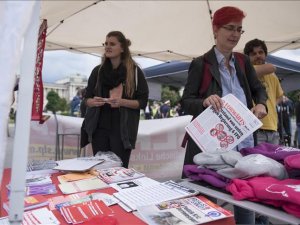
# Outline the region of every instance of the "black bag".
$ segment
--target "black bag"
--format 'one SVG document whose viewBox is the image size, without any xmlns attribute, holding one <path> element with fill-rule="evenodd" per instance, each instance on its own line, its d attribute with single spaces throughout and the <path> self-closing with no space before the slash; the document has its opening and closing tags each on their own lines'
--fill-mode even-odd
<svg viewBox="0 0 300 225">
<path fill-rule="evenodd" d="M 97 127 L 98 123 L 97 123 L 100 111 L 100 108 L 98 107 L 88 107 L 86 111 L 85 117 L 82 124 L 81 129 L 81 139 L 80 144 L 81 148 L 85 147 L 87 144 L 92 142 L 92 138 L 93 134 Z"/>
</svg>

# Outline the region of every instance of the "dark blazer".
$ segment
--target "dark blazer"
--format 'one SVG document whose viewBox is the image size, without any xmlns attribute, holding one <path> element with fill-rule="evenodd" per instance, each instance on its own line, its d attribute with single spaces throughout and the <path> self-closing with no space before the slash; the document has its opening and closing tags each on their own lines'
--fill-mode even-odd
<svg viewBox="0 0 300 225">
<path fill-rule="evenodd" d="M 137 100 L 139 103 L 140 108 L 138 109 L 132 109 L 124 107 L 120 107 L 120 129 L 123 145 L 125 149 L 134 149 L 136 141 L 138 130 L 140 115 L 140 109 L 144 109 L 146 106 L 148 101 L 149 91 L 148 86 L 143 73 L 141 69 L 137 66 L 137 72 L 135 75 L 135 90 L 133 95 L 131 99 Z M 92 137 L 97 127 L 100 107 L 87 107 L 85 118 L 82 125 L 81 132 L 81 147 L 83 147 L 92 141 Z M 101 96 L 100 84 L 97 91 L 95 91 L 95 86 L 98 80 L 97 78 L 100 68 L 100 64 L 93 69 L 88 81 L 88 86 L 86 89 L 86 95 L 85 99 L 92 98 L 95 96 Z M 125 91 L 123 88 L 123 94 L 122 98 L 130 99 L 125 96 Z"/>
<path fill-rule="evenodd" d="M 203 55 L 193 60 L 189 68 L 188 75 L 187 83 L 186 83 L 181 101 L 182 106 L 186 114 L 192 115 L 195 117 L 205 110 L 203 103 L 204 99 L 213 94 L 217 94 L 218 96 L 222 97 L 222 87 L 218 63 L 213 47 L 212 49 Z M 253 101 L 257 104 L 264 104 L 266 107 L 267 95 L 266 90 L 258 79 L 255 70 L 250 62 L 249 58 L 245 55 L 245 74 L 238 64 L 238 60 L 235 60 L 235 66 L 238 78 L 241 86 L 244 91 L 246 98 L 248 107 L 250 110 L 253 106 Z M 204 67 L 204 62 L 208 63 L 212 79 L 206 92 L 203 96 L 199 97 L 199 91 L 201 84 L 203 75 Z M 185 160 L 185 164 L 188 163 L 193 163 L 193 155 L 201 152 L 199 148 L 193 142 L 192 150 L 194 154 L 190 154 L 189 160 Z M 188 143 L 187 150 L 187 154 L 191 147 Z M 188 142 L 192 142 L 191 138 L 189 138 Z"/>
</svg>

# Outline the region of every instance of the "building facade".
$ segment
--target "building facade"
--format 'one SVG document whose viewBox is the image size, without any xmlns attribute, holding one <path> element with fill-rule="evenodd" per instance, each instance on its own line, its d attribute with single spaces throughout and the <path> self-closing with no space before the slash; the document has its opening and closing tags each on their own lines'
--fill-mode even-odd
<svg viewBox="0 0 300 225">
<path fill-rule="evenodd" d="M 79 74 L 75 74 L 56 81 L 57 82 L 51 83 L 45 83 L 43 84 L 44 92 L 43 90 L 44 100 L 44 108 L 47 103 L 47 94 L 51 91 L 55 91 L 60 97 L 66 99 L 69 103 L 77 93 L 78 90 L 81 89 L 85 88 L 87 85 L 87 77 Z"/>
</svg>

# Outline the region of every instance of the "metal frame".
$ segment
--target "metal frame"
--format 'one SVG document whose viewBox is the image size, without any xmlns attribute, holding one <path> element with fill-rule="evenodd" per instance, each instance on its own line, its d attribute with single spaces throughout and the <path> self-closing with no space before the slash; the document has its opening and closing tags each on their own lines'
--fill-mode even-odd
<svg viewBox="0 0 300 225">
<path fill-rule="evenodd" d="M 63 160 L 64 156 L 63 154 L 64 150 L 64 144 L 65 136 L 77 136 L 77 157 L 79 157 L 81 156 L 80 139 L 81 135 L 79 131 L 79 133 L 60 133 L 59 130 L 59 122 L 57 118 L 57 116 L 55 112 L 53 112 L 55 120 L 56 126 L 56 138 L 55 155 L 55 160 Z M 85 148 L 84 150 L 84 157 L 85 155 Z"/>
<path fill-rule="evenodd" d="M 283 211 L 279 209 L 276 209 L 270 206 L 270 207 L 258 203 L 242 200 L 244 201 L 238 201 L 233 199 L 232 195 L 222 192 L 211 189 L 198 184 L 191 183 L 189 179 L 186 179 L 179 182 L 183 185 L 194 189 L 205 195 L 222 200 L 233 205 L 236 205 L 267 216 L 273 218 L 283 221 L 287 224 L 299 225 L 300 223 L 300 218 L 298 218 Z"/>
</svg>

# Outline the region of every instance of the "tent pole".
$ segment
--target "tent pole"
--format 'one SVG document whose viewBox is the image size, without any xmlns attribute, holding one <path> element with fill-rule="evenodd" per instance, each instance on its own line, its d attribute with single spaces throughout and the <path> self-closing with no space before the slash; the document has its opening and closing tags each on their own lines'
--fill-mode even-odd
<svg viewBox="0 0 300 225">
<path fill-rule="evenodd" d="M 20 224 L 23 218 L 25 187 L 25 179 L 29 146 L 30 130 L 30 125 L 32 105 L 33 90 L 35 66 L 36 60 L 37 44 L 39 25 L 40 1 L 35 1 L 31 17 L 31 22 L 24 36 L 24 46 L 21 61 L 21 65 L 19 89 L 19 95 L 17 110 L 17 114 L 15 136 L 13 149 L 12 164 L 11 189 L 9 209 L 9 216 L 10 224 Z"/>
</svg>

